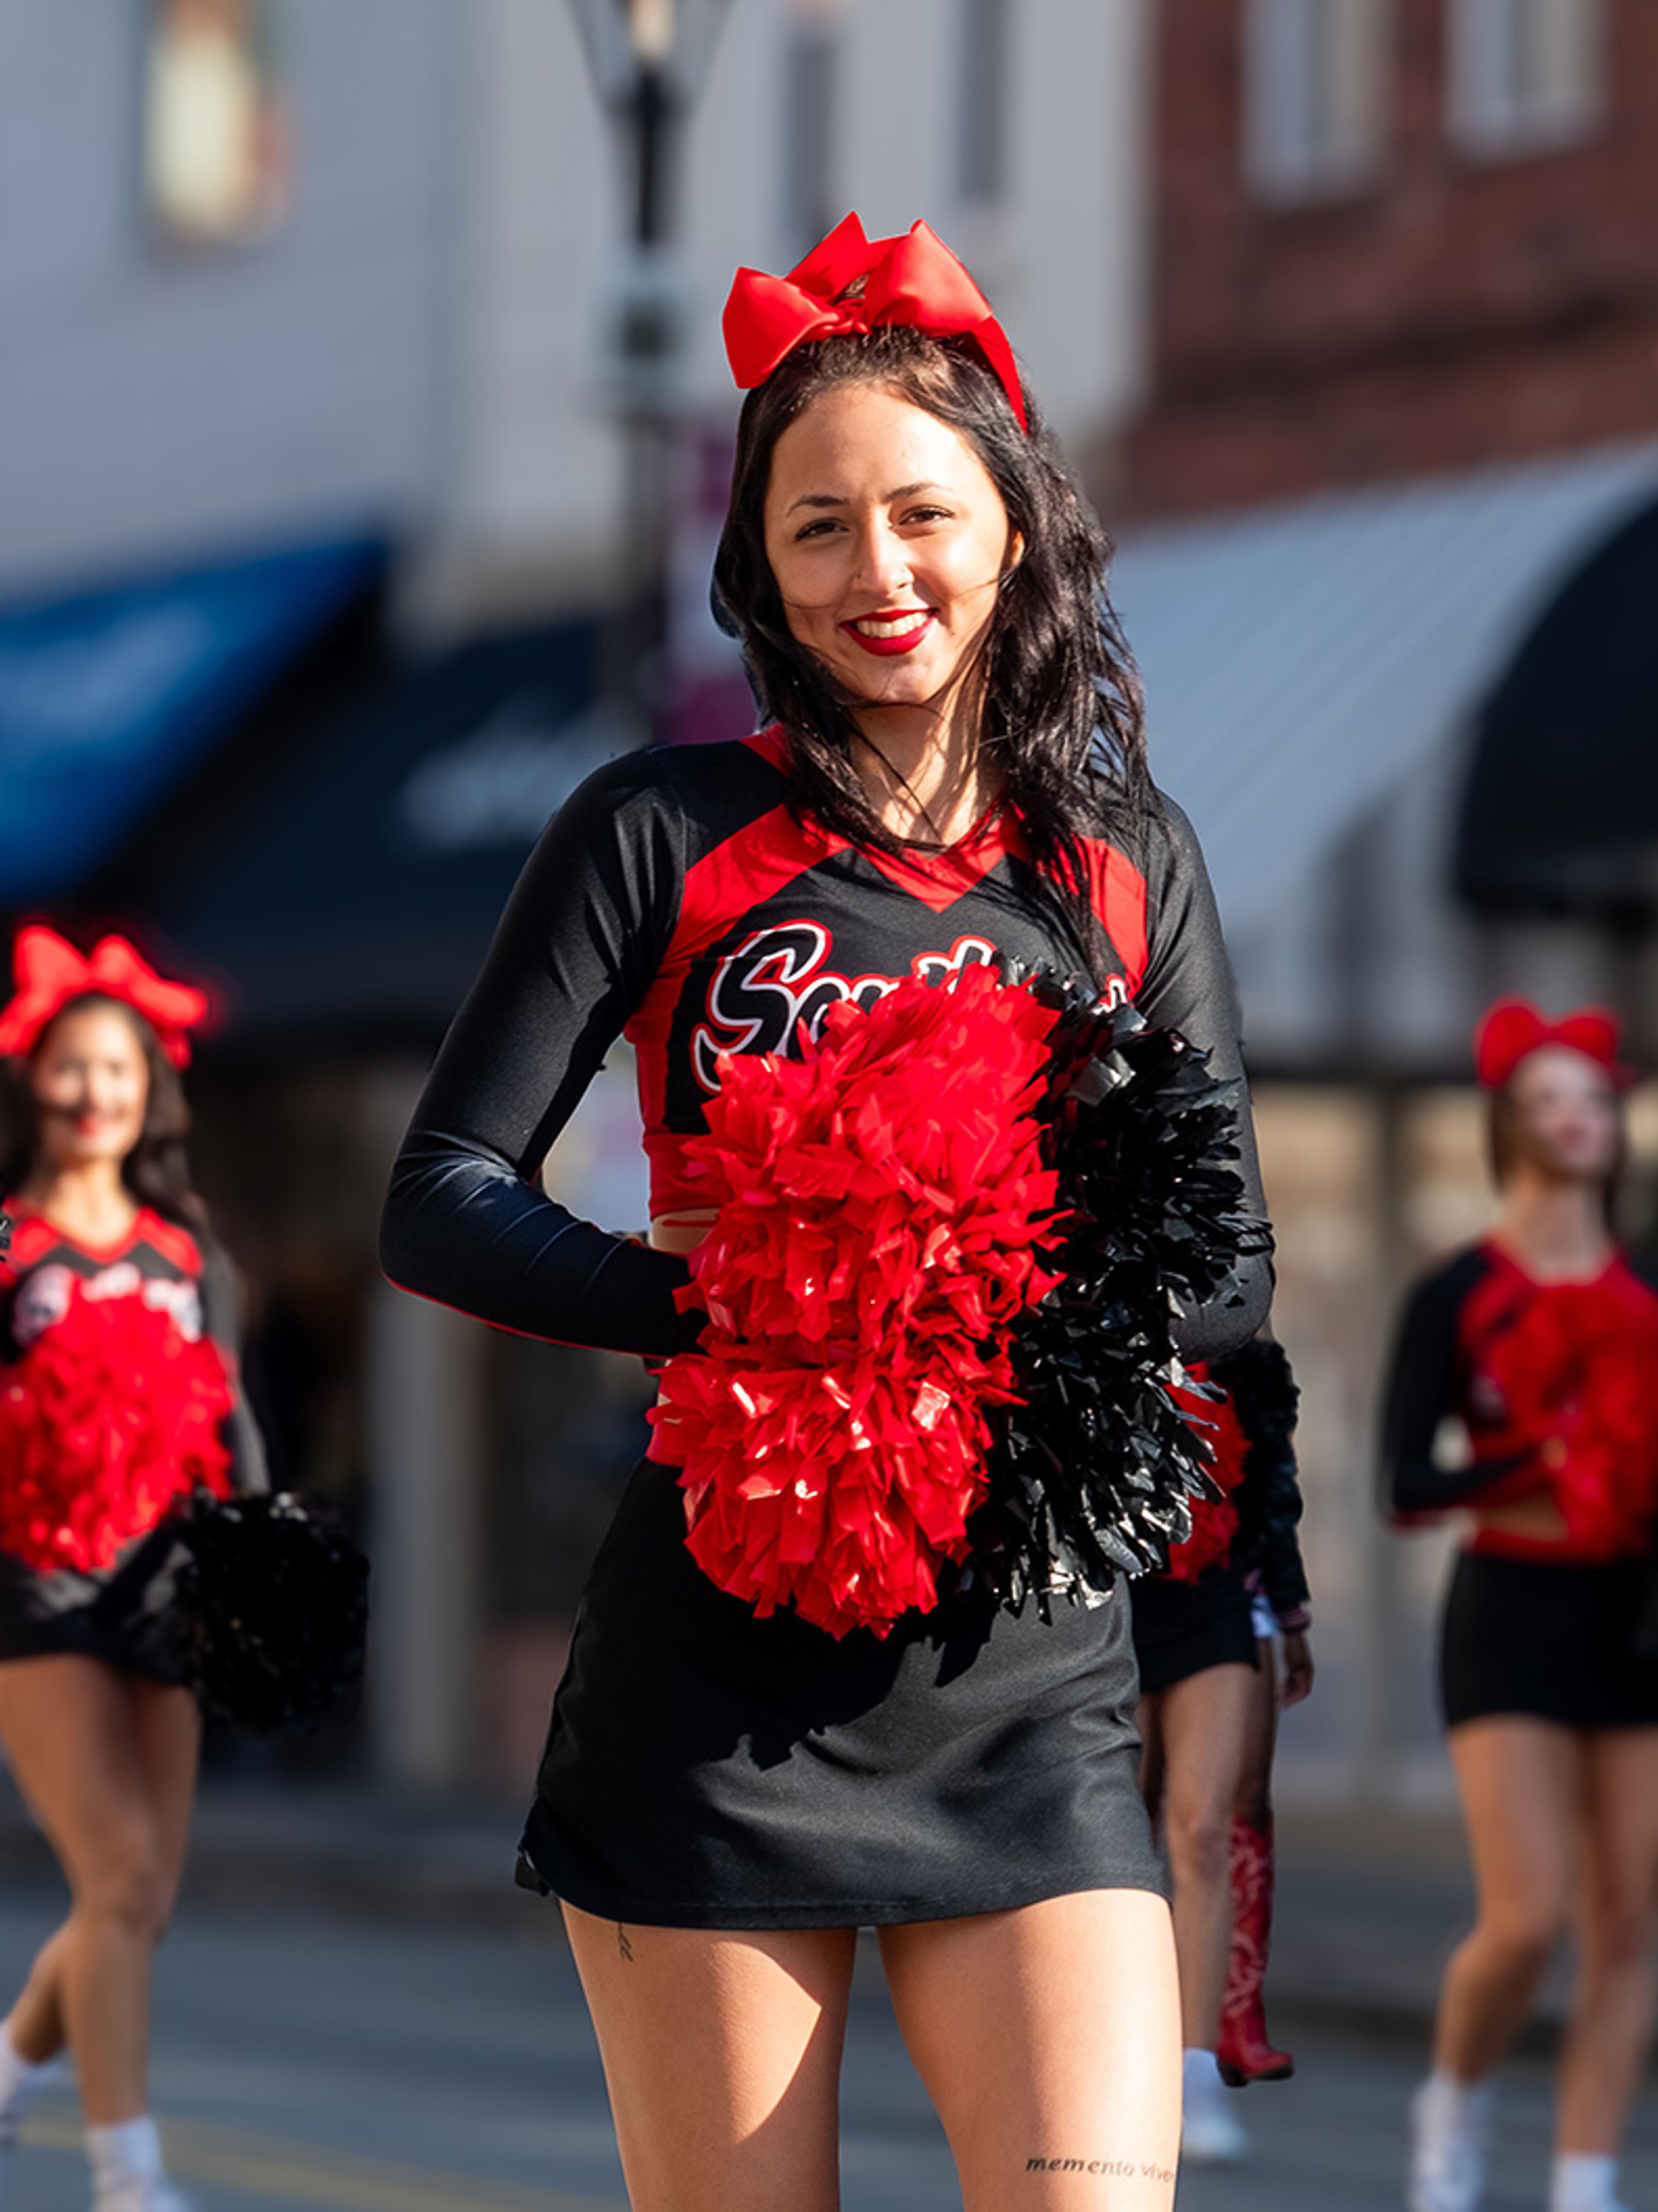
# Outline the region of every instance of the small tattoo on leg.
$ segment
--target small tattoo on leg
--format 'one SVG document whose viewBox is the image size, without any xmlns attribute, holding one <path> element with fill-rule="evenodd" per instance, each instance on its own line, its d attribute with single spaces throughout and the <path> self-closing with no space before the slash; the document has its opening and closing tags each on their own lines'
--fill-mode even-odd
<svg viewBox="0 0 1658 2212">
<path fill-rule="evenodd" d="M 619 1922 L 616 1925 L 619 1957 L 623 1963 L 632 1963 L 634 1959 L 633 1947 L 624 1925 Z"/>
<path fill-rule="evenodd" d="M 1056 2172 L 1126 2179 L 1138 2179 L 1159 2184 L 1173 2183 L 1176 2172 L 1157 2160 L 1143 2160 L 1033 2156 L 1025 2160 L 1026 2172 Z"/>
</svg>

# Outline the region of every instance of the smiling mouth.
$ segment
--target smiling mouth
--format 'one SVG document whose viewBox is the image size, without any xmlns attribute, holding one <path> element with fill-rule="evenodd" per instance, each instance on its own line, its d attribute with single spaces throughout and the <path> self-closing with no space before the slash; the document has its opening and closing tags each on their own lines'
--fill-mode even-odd
<svg viewBox="0 0 1658 2212">
<path fill-rule="evenodd" d="M 919 608 L 874 614 L 841 623 L 842 629 L 867 651 L 878 653 L 905 653 L 919 643 L 935 619 L 932 609 Z"/>
</svg>

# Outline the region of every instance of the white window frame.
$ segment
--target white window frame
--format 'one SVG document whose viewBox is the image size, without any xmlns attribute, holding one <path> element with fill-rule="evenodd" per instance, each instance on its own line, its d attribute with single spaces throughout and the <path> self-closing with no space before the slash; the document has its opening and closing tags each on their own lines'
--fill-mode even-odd
<svg viewBox="0 0 1658 2212">
<path fill-rule="evenodd" d="M 1451 137 L 1463 150 L 1482 159 L 1513 158 L 1580 143 L 1596 135 L 1607 112 L 1609 15 L 1606 0 L 1449 0 L 1448 74 Z"/>
<path fill-rule="evenodd" d="M 1244 145 L 1246 173 L 1259 196 L 1275 202 L 1318 198 L 1361 189 L 1376 176 L 1385 153 L 1391 103 L 1394 0 L 1248 0 L 1244 27 Z"/>
</svg>

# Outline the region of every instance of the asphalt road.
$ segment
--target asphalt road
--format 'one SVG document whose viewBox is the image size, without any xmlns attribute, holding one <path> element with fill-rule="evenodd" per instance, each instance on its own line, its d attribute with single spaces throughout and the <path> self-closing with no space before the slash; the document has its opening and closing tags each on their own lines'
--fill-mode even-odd
<svg viewBox="0 0 1658 2212">
<path fill-rule="evenodd" d="M 205 2212 L 623 2212 L 623 2200 L 593 2048 L 572 1971 L 549 1911 L 526 1899 L 521 1926 L 472 1932 L 315 1913 L 191 1905 L 161 1957 L 155 2018 L 154 2092 L 175 2171 Z M 1338 2036 L 1328 2029 L 1297 2039 L 1303 2070 L 1295 2083 L 1247 2092 L 1239 2108 L 1256 2136 L 1248 2166 L 1183 2179 L 1180 2212 L 1380 2212 L 1399 2207 L 1403 2112 L 1418 2067 L 1414 2054 Z M 943 2212 L 959 2204 L 942 2141 L 906 2059 L 872 1975 L 856 1997 L 845 2081 L 846 2212 Z M 4 2185 L 6 2212 L 83 2212 L 87 2198 L 76 2105 L 66 2083 L 39 2108 Z M 1537 2212 L 1543 2203 L 1548 2122 L 1546 2074 L 1533 2064 L 1515 2069 L 1504 2092 L 1502 2154 L 1487 2212 Z M 0 1978 L 9 1989 L 52 1917 L 52 1898 L 32 1888 L 0 1905 Z M 1636 2212 L 1658 2206 L 1658 2108 L 1641 2112 L 1626 2192 Z"/>
</svg>

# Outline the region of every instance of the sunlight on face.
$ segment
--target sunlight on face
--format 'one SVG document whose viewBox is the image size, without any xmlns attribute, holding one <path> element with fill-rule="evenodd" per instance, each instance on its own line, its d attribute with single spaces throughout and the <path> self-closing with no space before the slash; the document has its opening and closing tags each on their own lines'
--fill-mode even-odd
<svg viewBox="0 0 1658 2212">
<path fill-rule="evenodd" d="M 121 1161 L 134 1148 L 142 1133 L 149 1089 L 148 1065 L 132 1021 L 112 1006 L 93 1006 L 64 1013 L 50 1026 L 30 1066 L 29 1084 L 37 1109 L 41 1157 L 49 1168 L 59 1171 L 102 1160 Z"/>
<path fill-rule="evenodd" d="M 774 453 L 764 511 L 765 547 L 793 638 L 813 653 L 847 693 L 874 706 L 921 706 L 948 694 L 976 657 L 995 610 L 1000 580 L 1020 551 L 1001 496 L 972 447 L 956 429 L 884 386 L 853 383 L 821 393 L 779 437 Z"/>
<path fill-rule="evenodd" d="M 1540 1048 L 1527 1056 L 1513 1078 L 1514 1127 L 1522 1156 L 1548 1176 L 1568 1180 L 1600 1181 L 1611 1174 L 1617 1159 L 1619 1121 L 1616 1092 L 1606 1069 L 1586 1055 L 1564 1045 Z"/>
</svg>

